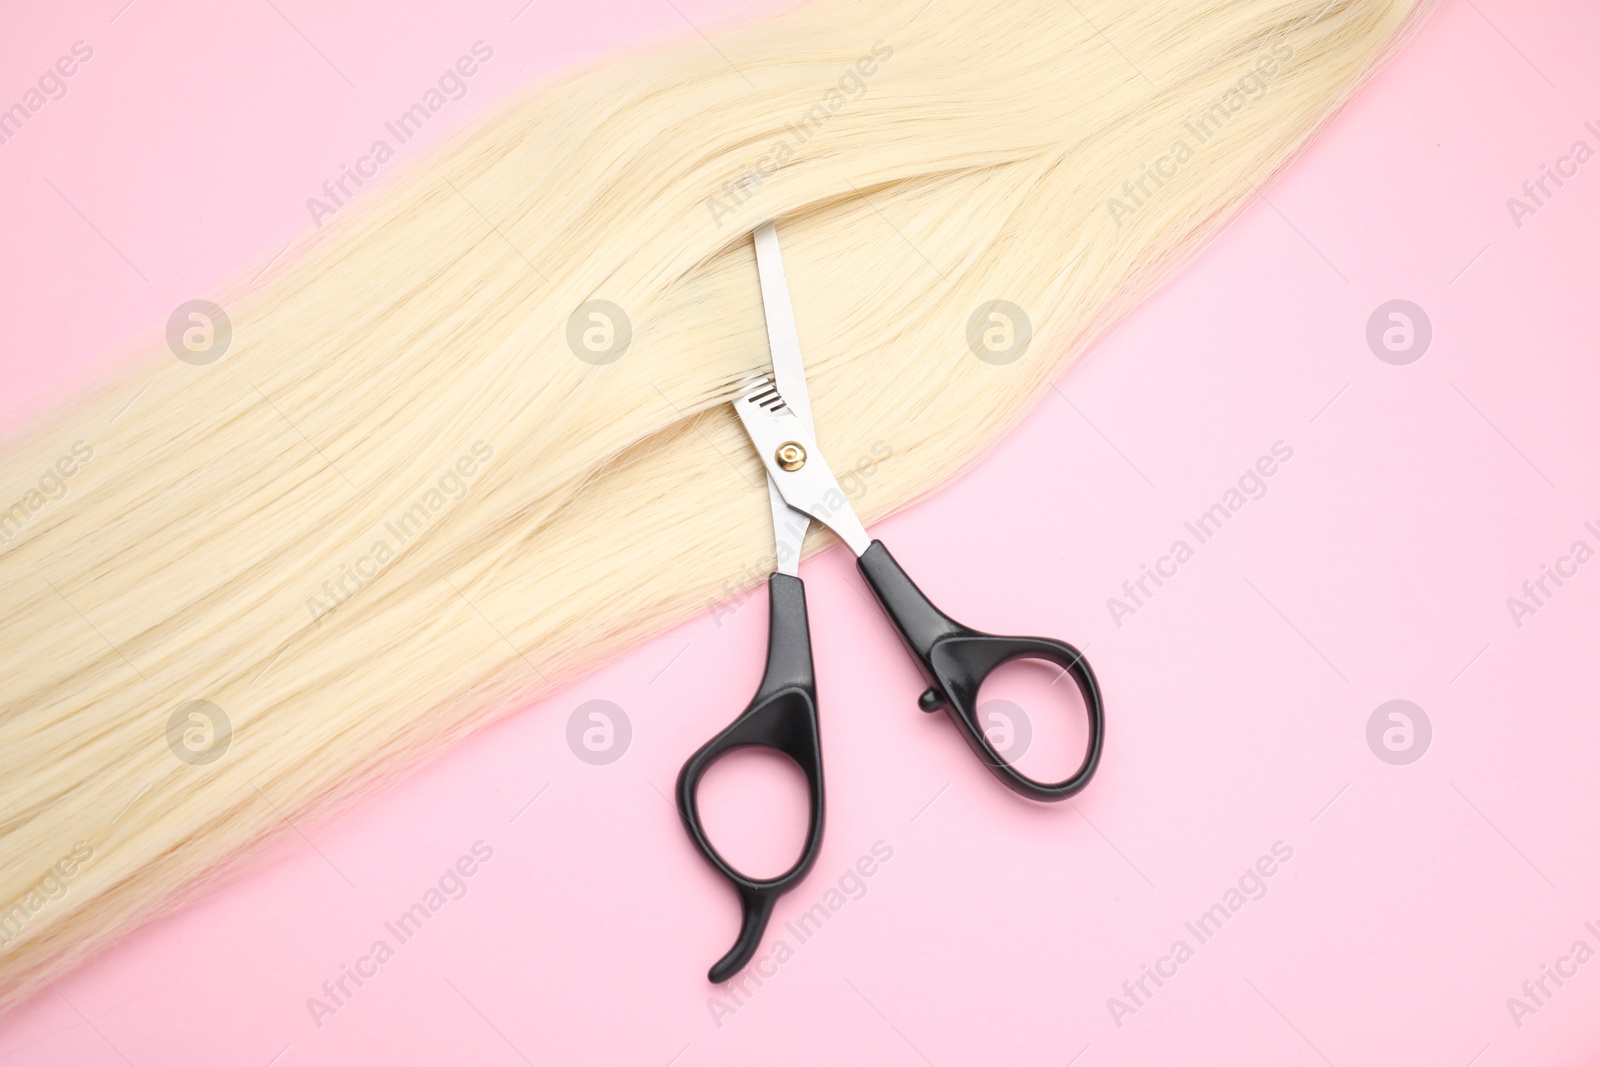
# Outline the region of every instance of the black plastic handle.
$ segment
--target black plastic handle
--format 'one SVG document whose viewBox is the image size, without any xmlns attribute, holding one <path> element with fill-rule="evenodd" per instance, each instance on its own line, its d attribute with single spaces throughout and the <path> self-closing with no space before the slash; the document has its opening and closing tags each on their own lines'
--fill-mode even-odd
<svg viewBox="0 0 1600 1067">
<path fill-rule="evenodd" d="M 921 666 L 932 687 L 918 701 L 924 712 L 947 708 L 971 748 L 1004 784 L 1022 795 L 1039 800 L 1058 801 L 1074 795 L 1088 783 L 1098 765 L 1103 741 L 1103 709 L 1099 686 L 1088 663 L 1074 646 L 1047 638 L 997 636 L 971 630 L 940 612 L 914 584 L 880 541 L 874 540 L 858 561 L 859 568 Z M 1082 764 L 1070 777 L 1055 783 L 1039 782 L 1021 773 L 1000 754 L 984 731 L 977 717 L 977 696 L 983 680 L 1003 663 L 1022 658 L 1040 659 L 1056 664 L 1072 676 L 1085 702 L 1090 735 Z"/>
<path fill-rule="evenodd" d="M 677 780 L 677 805 L 691 839 L 712 866 L 736 887 L 742 907 L 741 929 L 734 945 L 708 972 L 713 983 L 725 982 L 747 964 L 758 948 L 777 899 L 803 879 L 815 861 L 821 845 L 824 819 L 824 797 L 819 727 L 804 586 L 798 577 L 775 573 L 769 578 L 770 618 L 768 657 L 765 675 L 751 703 L 734 722 L 699 749 L 683 766 Z M 718 759 L 738 749 L 754 746 L 774 749 L 793 760 L 806 776 L 810 794 L 810 823 L 802 854 L 789 870 L 772 879 L 751 879 L 736 869 L 719 854 L 705 832 L 696 803 L 699 780 Z"/>
</svg>

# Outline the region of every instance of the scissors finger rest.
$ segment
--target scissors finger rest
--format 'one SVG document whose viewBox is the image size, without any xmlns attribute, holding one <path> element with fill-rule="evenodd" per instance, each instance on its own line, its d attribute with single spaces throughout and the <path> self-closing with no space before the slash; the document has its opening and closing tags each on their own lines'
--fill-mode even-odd
<svg viewBox="0 0 1600 1067">
<path fill-rule="evenodd" d="M 755 952 L 777 899 L 805 877 L 820 851 L 824 819 L 824 795 L 819 728 L 804 588 L 800 578 L 775 572 L 769 580 L 769 644 L 765 674 L 751 702 L 733 722 L 694 753 L 681 769 L 676 785 L 677 804 L 692 841 L 714 868 L 735 886 L 741 904 L 742 922 L 735 944 L 708 972 L 711 982 L 722 983 L 745 965 Z M 789 758 L 803 771 L 809 791 L 809 828 L 799 857 L 788 870 L 771 879 L 748 878 L 717 851 L 702 823 L 697 796 L 700 780 L 713 764 L 731 752 L 750 747 L 769 748 Z"/>
</svg>

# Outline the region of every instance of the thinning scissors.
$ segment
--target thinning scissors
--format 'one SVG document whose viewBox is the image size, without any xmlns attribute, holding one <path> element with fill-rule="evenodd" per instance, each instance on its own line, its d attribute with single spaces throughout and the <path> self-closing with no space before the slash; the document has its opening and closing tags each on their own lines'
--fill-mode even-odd
<svg viewBox="0 0 1600 1067">
<path fill-rule="evenodd" d="M 817 701 L 804 587 L 798 573 L 803 538 L 813 519 L 834 531 L 857 556 L 859 569 L 930 683 L 917 703 L 926 713 L 946 709 L 975 753 L 1006 786 L 1028 798 L 1058 802 L 1085 787 L 1096 769 L 1102 746 L 1103 712 L 1098 684 L 1088 663 L 1074 646 L 1048 638 L 996 636 L 972 630 L 944 615 L 926 598 L 880 542 L 869 537 L 815 442 L 802 356 L 775 226 L 769 221 L 753 233 L 774 373 L 751 383 L 733 405 L 767 471 L 778 564 L 768 583 L 770 616 L 766 674 L 746 710 L 685 762 L 677 781 L 677 803 L 690 837 L 709 863 L 736 887 L 743 911 L 737 942 L 708 972 L 711 982 L 724 982 L 745 966 L 757 949 L 778 898 L 805 878 L 820 852 L 825 807 Z M 751 879 L 725 860 L 710 841 L 700 817 L 696 796 L 702 776 L 721 756 L 751 746 L 772 749 L 790 758 L 803 772 L 809 788 L 809 828 L 800 856 L 788 870 L 774 878 Z M 1053 662 L 1073 678 L 1083 698 L 1088 716 L 1088 740 L 1082 763 L 1070 777 L 1058 782 L 1040 782 L 1023 774 L 1004 758 L 980 724 L 976 697 L 985 678 L 1003 664 L 1020 658 Z"/>
</svg>

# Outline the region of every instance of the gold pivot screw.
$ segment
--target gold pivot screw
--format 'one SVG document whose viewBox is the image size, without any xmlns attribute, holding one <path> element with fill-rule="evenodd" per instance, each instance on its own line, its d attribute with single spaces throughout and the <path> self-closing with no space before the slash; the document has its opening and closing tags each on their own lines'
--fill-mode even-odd
<svg viewBox="0 0 1600 1067">
<path fill-rule="evenodd" d="M 803 467 L 807 457 L 805 449 L 800 443 L 791 441 L 780 445 L 775 452 L 775 457 L 778 464 L 784 471 L 795 471 Z"/>
</svg>

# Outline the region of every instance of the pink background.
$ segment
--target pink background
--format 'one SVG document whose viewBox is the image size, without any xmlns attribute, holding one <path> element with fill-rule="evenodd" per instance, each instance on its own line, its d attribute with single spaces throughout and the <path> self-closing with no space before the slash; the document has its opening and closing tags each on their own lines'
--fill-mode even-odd
<svg viewBox="0 0 1600 1067">
<path fill-rule="evenodd" d="M 916 712 L 920 683 L 841 550 L 807 564 L 830 794 L 828 837 L 813 877 L 781 904 L 768 944 L 879 840 L 893 858 L 743 1004 L 703 978 L 735 932 L 732 896 L 690 849 L 667 795 L 683 758 L 742 707 L 759 676 L 765 594 L 726 619 L 697 619 L 464 744 L 390 792 L 290 843 L 197 906 L 144 930 L 0 1023 L 0 1064 L 627 1063 L 966 1063 L 1589 1064 L 1600 1050 L 1600 962 L 1590 962 L 1519 1028 L 1505 1002 L 1600 922 L 1593 658 L 1600 562 L 1588 565 L 1518 629 L 1505 602 L 1600 520 L 1595 324 L 1600 161 L 1591 162 L 1518 229 L 1505 200 L 1600 122 L 1599 10 L 1578 0 L 1448 0 L 1418 39 L 1205 255 L 1095 348 L 996 455 L 956 486 L 878 528 L 936 601 L 973 626 L 1060 635 L 1087 648 L 1107 691 L 1110 732 L 1100 775 L 1070 806 L 1028 806 L 993 782 L 945 722 Z M 161 328 L 173 307 L 254 273 L 310 223 L 305 203 L 477 39 L 496 54 L 426 133 L 427 142 L 517 87 L 627 42 L 708 32 L 752 8 L 708 0 L 476 0 L 404 11 L 378 3 L 75 0 L 12 7 L 0 45 L 0 106 L 82 38 L 95 55 L 0 154 L 4 416 L 10 419 Z M 480 839 L 494 854 L 446 908 L 319 1028 L 306 1002 Z M 1280 439 L 1294 459 L 1120 629 L 1105 604 Z M 1203 913 L 1280 840 L 1294 851 L 1253 900 L 1118 1027 L 1107 1005 Z M 1366 347 L 1367 317 L 1396 297 L 1425 308 L 1435 337 L 1419 362 L 1392 367 Z M 1367 719 L 1391 698 L 1420 704 L 1434 729 L 1423 759 L 1392 767 L 1368 749 Z M 620 760 L 593 767 L 566 746 L 568 715 L 597 698 L 625 709 L 634 737 Z M 793 815 L 793 796 L 744 812 Z"/>
</svg>

